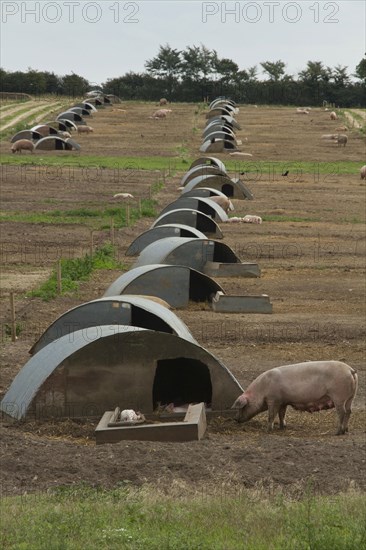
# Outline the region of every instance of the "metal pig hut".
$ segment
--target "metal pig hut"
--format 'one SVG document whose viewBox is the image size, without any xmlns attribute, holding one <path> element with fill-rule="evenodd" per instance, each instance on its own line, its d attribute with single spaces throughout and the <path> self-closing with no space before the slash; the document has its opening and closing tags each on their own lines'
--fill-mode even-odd
<svg viewBox="0 0 366 550">
<path fill-rule="evenodd" d="M 179 208 L 168 212 L 159 216 L 152 225 L 152 228 L 160 225 L 164 225 L 174 223 L 178 223 L 196 228 L 197 229 L 206 235 L 212 235 L 219 239 L 223 238 L 223 234 L 219 226 L 213 218 L 206 214 L 197 210 L 188 208 Z"/>
<path fill-rule="evenodd" d="M 135 327 L 113 327 L 101 325 L 86 339 L 84 331 L 76 331 L 71 342 L 68 335 L 58 339 L 35 354 L 16 376 L 1 403 L 0 408 L 7 416 L 17 419 L 101 417 L 106 410 L 113 410 L 116 406 L 138 410 L 145 414 L 153 412 L 159 405 L 173 403 L 177 405 L 195 402 L 204 402 L 212 411 L 229 409 L 242 390 L 240 384 L 220 361 L 199 345 L 171 334 L 151 331 Z"/>
<path fill-rule="evenodd" d="M 184 307 L 188 305 L 189 301 L 204 302 L 210 301 L 217 291 L 223 291 L 222 287 L 215 281 L 208 276 L 186 266 L 176 265 L 151 264 L 131 269 L 120 276 L 110 285 L 104 294 L 105 297 L 124 294 L 152 295 L 162 299 L 174 307 Z"/>
<path fill-rule="evenodd" d="M 169 309 L 145 296 L 127 295 L 105 297 L 84 303 L 66 312 L 53 322 L 31 348 L 30 353 L 34 354 L 57 339 L 66 335 L 72 338 L 75 331 L 82 330 L 101 325 L 127 325 L 174 334 L 189 341 L 196 342 L 186 325 Z"/>
<path fill-rule="evenodd" d="M 166 224 L 157 226 L 146 231 L 141 234 L 131 243 L 126 252 L 126 256 L 132 256 L 137 255 L 148 245 L 160 239 L 170 237 L 183 237 L 202 238 L 206 238 L 206 235 L 193 227 L 181 224 Z"/>
</svg>

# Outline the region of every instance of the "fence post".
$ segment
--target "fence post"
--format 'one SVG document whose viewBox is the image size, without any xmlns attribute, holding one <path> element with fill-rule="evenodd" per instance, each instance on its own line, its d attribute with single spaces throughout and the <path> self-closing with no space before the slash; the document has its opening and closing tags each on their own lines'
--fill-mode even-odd
<svg viewBox="0 0 366 550">
<path fill-rule="evenodd" d="M 92 229 L 90 232 L 90 255 L 92 258 L 94 251 L 94 237 L 93 233 L 94 233 Z"/>
<path fill-rule="evenodd" d="M 62 268 L 61 259 L 59 259 L 57 263 L 57 293 L 60 295 L 62 292 Z"/>
<path fill-rule="evenodd" d="M 16 324 L 15 311 L 15 307 L 14 292 L 10 292 L 10 302 L 11 322 L 11 338 L 12 342 L 15 342 L 17 338 L 16 335 Z"/>
<path fill-rule="evenodd" d="M 115 241 L 115 235 L 114 224 L 114 220 L 115 219 L 111 218 L 110 223 L 110 235 L 111 243 L 114 247 Z"/>
</svg>

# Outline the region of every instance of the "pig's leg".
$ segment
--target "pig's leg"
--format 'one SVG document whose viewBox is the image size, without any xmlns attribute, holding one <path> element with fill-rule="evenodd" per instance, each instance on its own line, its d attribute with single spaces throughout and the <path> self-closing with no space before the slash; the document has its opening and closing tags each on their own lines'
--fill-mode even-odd
<svg viewBox="0 0 366 550">
<path fill-rule="evenodd" d="M 352 407 L 353 397 L 352 397 L 346 401 L 345 406 L 345 412 L 344 419 L 343 423 L 344 433 L 348 433 L 348 425 L 350 416 L 352 411 Z"/>
<path fill-rule="evenodd" d="M 278 412 L 279 418 L 279 425 L 280 429 L 282 429 L 286 428 L 285 416 L 286 414 L 287 405 L 281 405 L 281 407 L 279 409 L 279 414 Z"/>
<path fill-rule="evenodd" d="M 338 426 L 337 430 L 336 435 L 341 435 L 345 433 L 345 429 L 344 426 L 346 413 L 344 404 L 342 403 L 340 404 L 335 404 L 335 406 L 338 416 Z"/>
<path fill-rule="evenodd" d="M 280 406 L 281 405 L 277 402 L 268 402 L 268 432 L 269 432 L 273 431 L 274 423 L 275 418 L 279 412 Z"/>
</svg>

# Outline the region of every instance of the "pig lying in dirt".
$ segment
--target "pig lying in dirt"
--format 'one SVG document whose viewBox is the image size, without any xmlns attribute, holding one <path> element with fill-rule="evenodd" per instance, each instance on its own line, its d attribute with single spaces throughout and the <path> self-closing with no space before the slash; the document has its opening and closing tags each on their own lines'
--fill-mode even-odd
<svg viewBox="0 0 366 550">
<path fill-rule="evenodd" d="M 347 364 L 336 361 L 315 361 L 277 367 L 264 372 L 253 381 L 242 395 L 235 402 L 231 408 L 238 409 L 238 421 L 248 421 L 261 412 L 268 410 L 268 431 L 272 431 L 275 418 L 278 413 L 280 429 L 286 428 L 285 419 L 286 409 L 288 404 L 297 410 L 310 412 L 310 413 L 324 409 L 336 408 L 339 420 L 337 435 L 343 434 L 348 431 L 348 423 L 351 412 L 351 406 L 357 390 L 358 378 L 356 371 Z"/>
</svg>

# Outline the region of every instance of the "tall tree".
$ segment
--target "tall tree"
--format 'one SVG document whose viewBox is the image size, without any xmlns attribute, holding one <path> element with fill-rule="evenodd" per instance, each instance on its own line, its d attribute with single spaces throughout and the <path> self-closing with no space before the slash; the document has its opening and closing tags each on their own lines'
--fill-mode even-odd
<svg viewBox="0 0 366 550">
<path fill-rule="evenodd" d="M 364 57 L 356 67 L 355 76 L 359 79 L 364 81 L 365 84 L 366 82 L 366 57 Z"/>
<path fill-rule="evenodd" d="M 279 60 L 278 61 L 272 62 L 268 61 L 260 63 L 265 73 L 269 76 L 269 80 L 277 82 L 285 78 L 285 68 L 286 64 L 283 61 Z"/>
<path fill-rule="evenodd" d="M 231 82 L 235 82 L 239 71 L 238 65 L 229 58 L 224 58 L 220 59 L 216 58 L 214 61 L 214 66 L 215 72 L 219 77 L 221 82 L 227 84 Z"/>
<path fill-rule="evenodd" d="M 170 47 L 168 43 L 164 46 L 160 46 L 159 51 L 156 57 L 145 62 L 145 64 L 148 74 L 159 78 L 166 79 L 168 95 L 172 95 L 175 86 L 178 81 L 180 74 L 182 62 L 181 57 L 181 52 Z"/>
<path fill-rule="evenodd" d="M 182 72 L 183 78 L 196 82 L 199 82 L 206 79 L 215 69 L 215 63 L 217 59 L 217 54 L 214 50 L 212 51 L 202 45 L 198 46 L 188 46 L 182 53 Z"/>
<path fill-rule="evenodd" d="M 332 71 L 330 68 L 331 76 L 332 80 L 334 81 L 335 85 L 343 87 L 350 83 L 350 78 L 347 72 L 348 67 L 346 66 L 342 67 L 342 66 L 338 64 Z"/>
<path fill-rule="evenodd" d="M 72 72 L 71 74 L 61 77 L 61 89 L 63 94 L 69 96 L 73 98 L 79 96 L 83 96 L 90 87 L 90 83 L 84 78 Z"/>
</svg>

